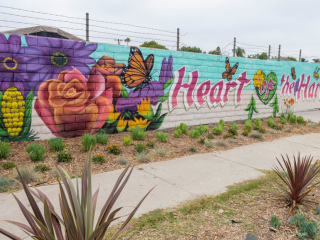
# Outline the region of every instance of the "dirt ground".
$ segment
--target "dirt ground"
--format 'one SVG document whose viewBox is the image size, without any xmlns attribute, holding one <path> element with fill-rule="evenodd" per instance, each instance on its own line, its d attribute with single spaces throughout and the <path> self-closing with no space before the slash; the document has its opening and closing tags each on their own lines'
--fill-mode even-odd
<svg viewBox="0 0 320 240">
<path fill-rule="evenodd" d="M 236 121 L 240 128 L 237 131 L 243 139 L 234 138 L 234 143 L 229 142 L 229 139 L 223 139 L 223 135 L 227 133 L 230 123 L 227 123 L 222 134 L 212 139 L 212 142 L 221 141 L 227 143 L 227 146 L 219 146 L 215 145 L 210 149 L 198 142 L 200 138 L 193 139 L 187 134 L 183 134 L 181 138 L 175 138 L 173 134 L 174 129 L 162 130 L 169 134 L 167 142 L 163 143 L 159 142 L 156 138 L 155 130 L 146 132 L 146 137 L 144 141 L 134 141 L 132 145 L 128 146 L 124 146 L 123 141 L 123 137 L 129 137 L 131 133 L 127 132 L 113 135 L 109 135 L 109 139 L 106 145 L 97 144 L 93 150 L 91 155 L 104 154 L 106 158 L 105 164 L 93 164 L 93 174 L 124 168 L 125 167 L 116 161 L 122 156 L 129 161 L 135 166 L 142 164 L 136 160 L 136 152 L 133 144 L 140 143 L 144 144 L 151 140 L 155 142 L 155 149 L 150 149 L 149 154 L 150 158 L 149 162 L 153 162 L 164 161 L 189 155 L 228 150 L 237 147 L 263 141 L 271 141 L 279 138 L 292 136 L 298 134 L 316 133 L 320 132 L 320 126 L 314 123 L 312 128 L 308 122 L 304 125 L 286 123 L 281 131 L 277 131 L 277 133 L 272 133 L 273 129 L 267 126 L 267 119 L 262 119 L 262 126 L 267 131 L 263 136 L 263 140 L 241 135 L 244 129 L 244 121 Z M 70 151 L 73 157 L 71 161 L 67 163 L 57 163 L 57 154 L 51 151 L 47 140 L 40 140 L 36 142 L 46 148 L 46 154 L 43 161 L 33 162 L 25 149 L 31 142 L 13 142 L 9 143 L 12 148 L 12 151 L 7 159 L 0 159 L 0 166 L 5 163 L 13 161 L 18 166 L 35 166 L 39 164 L 45 164 L 51 169 L 45 173 L 38 172 L 38 184 L 44 184 L 56 181 L 54 166 L 54 161 L 59 166 L 63 167 L 71 176 L 75 176 L 77 167 L 78 174 L 81 171 L 87 155 L 82 149 L 82 137 L 75 138 L 65 138 L 66 149 Z M 116 144 L 120 145 L 122 152 L 118 155 L 113 155 L 105 149 L 112 144 Z M 11 177 L 16 169 L 7 170 L 2 167 L 0 167 L 0 176 L 4 176 Z M 159 148 L 164 149 L 166 153 L 165 156 L 156 156 L 152 153 Z M 187 149 L 193 145 L 197 150 L 197 152 L 192 152 Z M 275 118 L 275 125 L 281 126 L 279 119 Z M 209 133 L 212 133 L 212 128 L 216 125 L 209 125 Z M 206 137 L 208 133 L 200 137 Z M 252 133 L 256 132 L 254 129 Z"/>
</svg>

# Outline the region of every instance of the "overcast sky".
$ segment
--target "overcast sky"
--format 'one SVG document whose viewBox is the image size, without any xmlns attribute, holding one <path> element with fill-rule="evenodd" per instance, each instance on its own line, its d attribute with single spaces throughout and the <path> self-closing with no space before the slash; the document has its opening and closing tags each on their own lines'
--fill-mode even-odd
<svg viewBox="0 0 320 240">
<path fill-rule="evenodd" d="M 109 39 L 90 38 L 91 41 L 116 44 L 113 38 L 125 39 L 127 35 L 132 40 L 131 45 L 140 45 L 144 40 L 158 39 L 169 40 L 157 42 L 166 45 L 170 49 L 176 49 L 176 31 L 179 27 L 182 35 L 187 34 L 181 37 L 181 43 L 190 46 L 196 46 L 207 52 L 214 49 L 218 46 L 224 47 L 233 41 L 235 36 L 237 40 L 237 46 L 244 47 L 247 54 L 254 54 L 258 52 L 267 51 L 268 46 L 271 45 L 272 51 L 271 56 L 276 56 L 281 43 L 282 56 L 290 56 L 299 57 L 299 50 L 302 49 L 302 57 L 309 57 L 309 61 L 316 56 L 320 57 L 320 46 L 319 42 L 320 32 L 318 28 L 318 16 L 320 12 L 320 1 L 312 0 L 305 1 L 287 0 L 270 0 L 266 1 L 248 0 L 185 0 L 181 1 L 173 0 L 138 0 L 132 1 L 118 0 L 114 1 L 108 0 L 93 0 L 89 1 L 77 0 L 57 0 L 53 1 L 35 0 L 10 0 L 0 4 L 2 6 L 14 7 L 29 10 L 80 18 L 84 18 L 87 11 L 90 15 L 90 19 L 110 22 L 130 24 L 169 31 L 174 33 L 162 32 L 116 24 L 110 24 L 91 21 L 90 24 L 124 31 L 118 31 L 90 26 L 90 30 L 105 32 L 101 33 L 91 32 L 90 35 Z M 37 25 L 44 25 L 60 27 L 68 27 L 82 30 L 62 29 L 78 36 L 85 34 L 85 25 L 67 23 L 64 21 L 71 21 L 85 24 L 85 20 L 71 19 L 4 8 L 0 6 L 0 26 L 0 31 Z M 4 13 L 52 19 L 61 21 L 49 21 L 8 15 Z M 126 32 L 125 30 L 147 33 L 170 35 L 164 36 Z M 232 44 L 225 48 L 231 55 Z M 30 23 L 26 24 L 7 22 L 2 20 Z M 118 36 L 111 33 L 121 34 L 126 36 Z M 249 46 L 254 45 L 259 47 Z"/>
</svg>

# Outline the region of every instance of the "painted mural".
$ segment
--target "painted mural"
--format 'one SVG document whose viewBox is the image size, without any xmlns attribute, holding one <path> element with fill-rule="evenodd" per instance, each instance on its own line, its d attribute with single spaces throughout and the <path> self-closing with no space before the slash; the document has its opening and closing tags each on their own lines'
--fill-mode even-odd
<svg viewBox="0 0 320 240">
<path fill-rule="evenodd" d="M 141 128 L 147 131 L 176 126 L 184 121 L 191 125 L 216 122 L 217 118 L 227 118 L 231 120 L 248 119 L 270 115 L 276 116 L 278 113 L 294 109 L 297 104 L 299 109 L 320 107 L 319 96 L 319 68 L 317 64 L 306 63 L 266 61 L 241 58 L 232 58 L 203 54 L 198 54 L 84 42 L 40 37 L 0 34 L 0 141 L 27 141 L 56 136 L 69 137 L 80 136 L 86 133 L 93 134 L 97 132 L 112 134 L 129 131 L 135 128 Z"/>
</svg>

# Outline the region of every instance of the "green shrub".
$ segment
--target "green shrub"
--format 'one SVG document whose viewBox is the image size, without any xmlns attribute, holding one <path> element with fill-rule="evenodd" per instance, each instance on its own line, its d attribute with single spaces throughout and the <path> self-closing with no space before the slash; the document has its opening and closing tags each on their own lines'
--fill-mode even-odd
<svg viewBox="0 0 320 240">
<path fill-rule="evenodd" d="M 87 152 L 91 149 L 92 151 L 96 145 L 96 143 L 97 141 L 95 136 L 87 133 L 83 135 L 82 140 L 83 151 L 86 152 Z"/>
<path fill-rule="evenodd" d="M 201 135 L 209 130 L 208 126 L 204 125 L 199 125 L 201 126 L 197 126 L 196 125 L 195 130 L 199 131 L 200 135 Z"/>
<path fill-rule="evenodd" d="M 150 157 L 147 152 L 143 151 L 142 152 L 138 152 L 136 155 L 136 158 L 139 163 L 140 161 L 140 163 L 149 161 Z"/>
<path fill-rule="evenodd" d="M 213 134 L 217 135 L 221 135 L 223 131 L 223 127 L 220 123 L 218 124 L 214 127 L 212 131 L 213 133 Z"/>
<path fill-rule="evenodd" d="M 155 146 L 154 141 L 150 140 L 146 143 L 146 146 L 149 148 L 153 148 L 151 149 L 155 148 Z"/>
<path fill-rule="evenodd" d="M 174 131 L 174 135 L 176 138 L 180 138 L 182 134 L 182 132 L 179 128 L 178 130 Z"/>
<path fill-rule="evenodd" d="M 96 140 L 96 142 L 100 144 L 107 144 L 108 140 L 108 135 L 105 133 L 97 133 L 95 134 Z"/>
<path fill-rule="evenodd" d="M 120 154 L 121 150 L 120 146 L 118 144 L 115 144 L 108 146 L 107 151 L 108 149 L 109 153 L 116 155 Z"/>
<path fill-rule="evenodd" d="M 72 153 L 65 149 L 61 151 L 57 154 L 57 161 L 60 162 L 69 162 L 72 158 Z"/>
<path fill-rule="evenodd" d="M 200 138 L 200 134 L 201 135 L 199 131 L 195 129 L 191 129 L 191 131 L 189 131 L 189 136 L 194 139 L 198 138 L 199 136 Z"/>
<path fill-rule="evenodd" d="M 225 123 L 223 119 L 220 119 L 219 123 L 224 129 Z"/>
<path fill-rule="evenodd" d="M 137 128 L 133 128 L 131 133 L 130 134 L 131 138 L 134 140 L 138 140 L 143 141 L 145 139 L 146 135 L 146 134 L 143 129 L 136 127 Z"/>
<path fill-rule="evenodd" d="M 123 142 L 125 146 L 128 146 L 132 144 L 133 140 L 131 138 L 127 137 L 123 137 Z"/>
<path fill-rule="evenodd" d="M 245 130 L 249 131 L 250 132 L 252 128 L 252 126 L 251 119 L 250 121 L 249 119 L 245 121 Z"/>
<path fill-rule="evenodd" d="M 155 149 L 154 155 L 157 156 L 165 156 L 166 154 L 166 150 L 162 148 L 159 148 Z"/>
<path fill-rule="evenodd" d="M 197 152 L 197 149 L 193 146 L 191 146 L 187 149 L 192 152 Z"/>
<path fill-rule="evenodd" d="M 223 141 L 218 141 L 214 143 L 216 144 L 214 145 L 226 147 L 227 145 L 228 144 Z"/>
<path fill-rule="evenodd" d="M 165 133 L 161 131 L 162 132 L 157 132 L 156 135 L 157 139 L 161 142 L 166 142 L 168 135 L 168 133 Z"/>
<path fill-rule="evenodd" d="M 57 137 L 55 138 L 50 138 L 52 139 L 48 140 L 48 143 L 50 147 L 53 152 L 57 152 L 61 151 L 65 148 L 65 144 L 62 139 L 62 137 Z"/>
<path fill-rule="evenodd" d="M 146 145 L 142 144 L 135 144 L 134 146 L 135 150 L 139 153 L 143 151 L 147 151 L 147 149 Z"/>
<path fill-rule="evenodd" d="M 235 124 L 235 123 L 231 125 L 231 129 L 238 130 L 239 128 L 238 124 Z"/>
<path fill-rule="evenodd" d="M 35 182 L 37 179 L 38 175 L 35 171 L 34 167 L 20 167 L 19 170 L 20 173 L 24 182 L 29 183 Z M 21 181 L 21 180 L 16 170 L 13 176 L 15 179 Z"/>
<path fill-rule="evenodd" d="M 92 159 L 92 160 L 94 163 L 102 165 L 104 162 L 105 164 L 105 156 L 102 154 L 98 153 L 98 155 L 94 156 Z"/>
<path fill-rule="evenodd" d="M 117 161 L 118 163 L 122 165 L 126 165 L 128 162 L 128 160 L 126 158 L 122 157 L 120 157 Z"/>
<path fill-rule="evenodd" d="M 186 134 L 188 130 L 188 125 L 184 123 L 180 123 L 180 125 L 176 127 L 177 132 L 179 130 L 183 133 L 181 134 Z"/>
<path fill-rule="evenodd" d="M 291 115 L 293 116 L 290 116 L 289 120 L 291 124 L 295 124 L 297 121 L 297 117 L 295 115 Z"/>
<path fill-rule="evenodd" d="M 308 221 L 306 221 L 305 216 L 301 213 L 300 212 L 296 214 L 298 215 L 289 218 L 289 222 L 299 228 L 300 228 L 300 230 L 296 230 L 296 235 L 300 238 L 304 239 L 305 238 L 310 238 L 317 235 L 317 233 L 320 228 L 317 222 L 313 222 L 312 220 Z"/>
<path fill-rule="evenodd" d="M 214 139 L 216 137 L 214 135 L 210 134 L 208 134 L 207 137 L 209 139 Z"/>
<path fill-rule="evenodd" d="M 11 148 L 8 143 L 1 141 L 0 142 L 0 159 L 3 158 L 7 158 L 9 155 L 11 151 Z"/>
<path fill-rule="evenodd" d="M 6 177 L 1 177 L 0 175 L 0 193 L 1 191 L 5 192 L 9 192 L 8 191 L 14 184 L 15 183 L 14 180 Z"/>
<path fill-rule="evenodd" d="M 35 166 L 35 171 L 39 171 L 44 172 L 50 170 L 50 168 L 44 164 L 40 164 Z"/>
<path fill-rule="evenodd" d="M 269 127 L 273 127 L 274 125 L 274 119 L 272 118 L 268 118 L 267 123 L 267 124 Z"/>
<path fill-rule="evenodd" d="M 213 148 L 213 144 L 212 141 L 205 140 L 205 141 L 204 145 L 209 148 Z"/>
<path fill-rule="evenodd" d="M 242 135 L 247 136 L 249 135 L 250 131 L 246 130 L 245 129 L 242 133 Z"/>
<path fill-rule="evenodd" d="M 313 123 L 310 123 L 307 125 L 313 128 L 316 128 L 317 126 L 317 125 Z"/>
<path fill-rule="evenodd" d="M 286 124 L 287 122 L 285 119 L 285 118 L 280 117 L 280 123 L 282 124 Z"/>
<path fill-rule="evenodd" d="M 6 169 L 11 169 L 16 167 L 15 163 L 13 162 L 7 162 L 9 163 L 5 163 L 1 166 Z"/>
<path fill-rule="evenodd" d="M 297 118 L 297 122 L 300 124 L 304 124 L 305 125 L 306 124 L 304 118 L 302 116 L 298 116 Z"/>
<path fill-rule="evenodd" d="M 251 135 L 250 133 L 250 137 L 254 138 L 263 139 L 263 137 L 261 133 L 252 133 Z"/>
<path fill-rule="evenodd" d="M 293 131 L 289 128 L 285 129 L 284 131 L 289 133 Z"/>
<path fill-rule="evenodd" d="M 318 206 L 317 205 L 316 210 L 319 216 L 320 214 L 320 206 Z"/>
<path fill-rule="evenodd" d="M 201 138 L 198 142 L 203 145 L 205 142 L 205 138 Z"/>
<path fill-rule="evenodd" d="M 261 133 L 266 133 L 266 130 L 265 129 L 261 127 L 256 126 L 255 125 L 254 130 L 256 130 Z"/>
<path fill-rule="evenodd" d="M 280 118 L 285 118 L 285 114 L 283 113 L 281 113 Z"/>
<path fill-rule="evenodd" d="M 273 228 L 278 229 L 279 229 L 279 227 L 281 223 L 279 220 L 279 217 L 275 216 L 276 215 L 271 214 L 270 224 Z"/>
<path fill-rule="evenodd" d="M 259 118 L 255 119 L 254 122 L 255 126 L 261 127 L 262 125 L 261 119 Z"/>
<path fill-rule="evenodd" d="M 292 114 L 291 112 L 287 114 L 287 120 L 290 121 L 290 117 L 293 116 L 293 112 Z"/>
<path fill-rule="evenodd" d="M 33 144 L 28 145 L 26 149 L 30 156 L 32 161 L 40 161 L 45 157 L 45 153 L 46 151 L 44 147 L 35 143 L 31 143 Z"/>
<path fill-rule="evenodd" d="M 228 129 L 228 133 L 232 135 L 233 136 L 234 136 L 238 135 L 237 131 L 233 128 L 229 128 L 231 129 Z"/>
<path fill-rule="evenodd" d="M 229 141 L 230 143 L 234 143 L 234 139 L 232 138 L 230 138 Z"/>
</svg>

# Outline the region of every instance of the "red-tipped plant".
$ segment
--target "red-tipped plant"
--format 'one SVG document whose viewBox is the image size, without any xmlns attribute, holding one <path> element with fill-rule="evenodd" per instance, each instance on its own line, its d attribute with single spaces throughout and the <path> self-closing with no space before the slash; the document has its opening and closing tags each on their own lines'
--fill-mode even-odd
<svg viewBox="0 0 320 240">
<path fill-rule="evenodd" d="M 34 239 L 53 240 L 102 240 L 112 222 L 120 218 L 115 216 L 122 208 L 112 209 L 120 194 L 128 181 L 133 169 L 129 170 L 129 164 L 124 170 L 116 181 L 115 185 L 101 211 L 98 220 L 94 226 L 95 213 L 99 189 L 92 195 L 92 173 L 91 168 L 92 164 L 90 151 L 83 169 L 81 179 L 82 186 L 79 192 L 78 181 L 75 187 L 66 171 L 61 168 L 56 167 L 63 184 L 59 180 L 59 186 L 60 190 L 59 199 L 61 215 L 59 216 L 47 196 L 39 190 L 34 191 L 28 187 L 21 177 L 19 170 L 17 169 L 19 175 L 25 192 L 33 212 L 33 215 L 28 211 L 17 197 L 12 193 L 19 205 L 22 212 L 30 226 L 24 224 L 12 221 L 6 221 L 19 227 Z M 132 211 L 118 230 L 111 239 L 116 239 L 132 225 L 129 222 L 143 201 L 151 191 L 151 189 Z M 17 240 L 22 238 L 20 238 L 0 228 L 0 232 L 11 239 Z M 44 203 L 44 216 L 41 212 L 33 196 L 33 195 Z"/>
<path fill-rule="evenodd" d="M 314 182 L 315 179 L 320 171 L 320 165 L 316 167 L 316 164 L 311 164 L 313 159 L 310 154 L 310 156 L 306 156 L 301 159 L 299 152 L 297 159 L 294 156 L 293 167 L 287 154 L 287 160 L 282 156 L 284 167 L 277 158 L 280 168 L 275 166 L 273 170 L 279 177 L 283 182 L 286 185 L 284 186 L 277 182 L 273 181 L 280 189 L 281 193 L 275 193 L 278 197 L 277 199 L 285 200 L 289 205 L 291 210 L 295 208 L 299 204 L 303 205 L 308 208 L 314 209 L 314 204 L 317 204 L 317 202 L 311 200 L 307 197 L 314 187 L 320 183 L 320 181 Z"/>
</svg>

